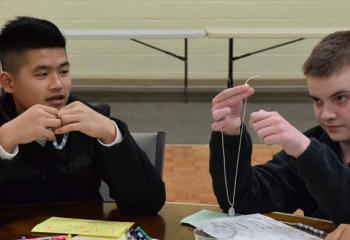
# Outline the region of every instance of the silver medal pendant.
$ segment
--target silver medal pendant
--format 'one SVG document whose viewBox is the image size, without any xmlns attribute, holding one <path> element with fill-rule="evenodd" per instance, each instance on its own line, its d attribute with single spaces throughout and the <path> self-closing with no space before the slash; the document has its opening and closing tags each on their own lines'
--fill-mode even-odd
<svg viewBox="0 0 350 240">
<path fill-rule="evenodd" d="M 235 214 L 235 209 L 231 206 L 228 211 L 229 216 L 234 216 Z"/>
</svg>

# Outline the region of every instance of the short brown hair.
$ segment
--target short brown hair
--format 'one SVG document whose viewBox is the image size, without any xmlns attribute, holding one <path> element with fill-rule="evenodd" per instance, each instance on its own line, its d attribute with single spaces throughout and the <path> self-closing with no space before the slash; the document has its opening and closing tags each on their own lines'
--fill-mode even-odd
<svg viewBox="0 0 350 240">
<path fill-rule="evenodd" d="M 315 46 L 310 55 L 307 59 L 303 65 L 303 71 L 305 76 L 322 77 L 328 77 L 335 73 L 339 73 L 341 71 L 346 67 L 350 65 L 350 31 L 340 31 L 329 34 L 325 37 Z"/>
</svg>

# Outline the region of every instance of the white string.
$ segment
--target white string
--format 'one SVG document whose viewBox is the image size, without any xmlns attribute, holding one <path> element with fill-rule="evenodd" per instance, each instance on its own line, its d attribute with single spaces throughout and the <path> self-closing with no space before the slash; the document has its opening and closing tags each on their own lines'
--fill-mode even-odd
<svg viewBox="0 0 350 240">
<path fill-rule="evenodd" d="M 245 119 L 246 114 L 247 98 L 245 98 L 244 103 L 242 117 L 240 132 L 239 142 L 238 149 L 236 164 L 236 168 L 234 182 L 233 195 L 232 200 L 232 204 L 229 197 L 227 181 L 226 172 L 226 161 L 225 156 L 224 139 L 224 135 L 222 130 L 221 130 L 222 150 L 223 159 L 224 175 L 225 185 L 227 200 L 231 207 L 229 210 L 229 214 L 231 215 L 230 211 L 232 210 L 233 211 L 232 215 L 235 215 L 234 208 L 235 201 L 236 187 L 238 173 L 238 169 L 240 157 L 241 145 L 243 133 L 243 130 Z M 248 84 L 249 81 L 260 77 L 260 75 L 254 75 L 246 80 L 245 84 Z"/>
</svg>

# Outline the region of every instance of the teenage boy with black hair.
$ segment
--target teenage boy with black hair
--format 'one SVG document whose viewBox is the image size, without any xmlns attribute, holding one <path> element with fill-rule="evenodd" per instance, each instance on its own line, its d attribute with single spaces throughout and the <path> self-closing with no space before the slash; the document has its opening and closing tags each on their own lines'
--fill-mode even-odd
<svg viewBox="0 0 350 240">
<path fill-rule="evenodd" d="M 272 160 L 264 164 L 251 167 L 252 142 L 247 130 L 243 127 L 242 147 L 238 171 L 235 202 L 234 206 L 237 212 L 246 214 L 260 212 L 280 211 L 292 213 L 299 208 L 303 210 L 306 216 L 330 219 L 337 223 L 350 223 L 350 83 L 350 31 L 342 31 L 328 35 L 315 47 L 303 67 L 307 82 L 309 94 L 313 101 L 315 117 L 319 125 L 307 131 L 303 134 L 282 117 L 279 113 L 261 110 L 250 114 L 249 124 L 263 143 L 281 145 L 283 150 L 273 156 Z M 212 101 L 212 113 L 214 121 L 211 127 L 213 131 L 210 144 L 210 172 L 212 177 L 214 191 L 221 208 L 226 212 L 231 206 L 232 198 L 241 122 L 241 116 L 242 100 L 254 94 L 254 89 L 247 85 L 242 85 L 227 89 L 218 94 Z M 228 192 L 226 194 L 225 181 L 223 170 L 223 160 L 221 130 L 224 135 Z"/>
<path fill-rule="evenodd" d="M 102 178 L 110 188 L 110 195 L 116 202 L 118 209 L 127 213 L 156 214 L 165 203 L 165 191 L 164 184 L 144 152 L 140 149 L 131 136 L 126 124 L 119 120 L 109 116 L 109 107 L 94 107 L 70 95 L 71 86 L 70 67 L 66 52 L 65 38 L 54 24 L 46 20 L 29 17 L 17 17 L 6 24 L 2 29 L 0 35 L 0 58 L 2 66 L 0 81 L 5 93 L 1 98 L 0 107 L 0 205 L 31 204 L 53 202 L 102 201 L 99 190 Z"/>
</svg>

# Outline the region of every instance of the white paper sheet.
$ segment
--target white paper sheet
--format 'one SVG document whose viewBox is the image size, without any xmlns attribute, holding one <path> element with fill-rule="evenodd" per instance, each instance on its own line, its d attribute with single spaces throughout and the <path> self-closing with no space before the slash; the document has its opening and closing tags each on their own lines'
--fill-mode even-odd
<svg viewBox="0 0 350 240">
<path fill-rule="evenodd" d="M 233 217 L 218 218 L 209 220 L 190 221 L 188 223 L 198 228 L 205 229 L 206 226 L 211 225 L 224 225 L 233 226 L 237 232 L 237 234 L 234 239 L 237 240 L 294 240 L 296 239 L 301 240 L 320 240 L 321 238 L 315 236 L 287 225 L 281 222 L 275 220 L 269 217 L 259 214 L 252 214 L 248 215 L 244 215 Z"/>
</svg>

